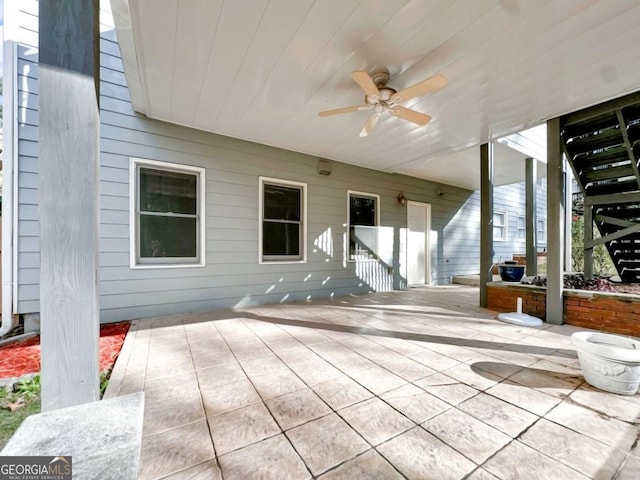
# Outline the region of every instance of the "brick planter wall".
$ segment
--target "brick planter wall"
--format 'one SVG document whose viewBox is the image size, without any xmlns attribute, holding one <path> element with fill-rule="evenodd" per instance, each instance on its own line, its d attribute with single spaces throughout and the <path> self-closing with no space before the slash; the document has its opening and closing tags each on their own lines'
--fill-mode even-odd
<svg viewBox="0 0 640 480">
<path fill-rule="evenodd" d="M 564 322 L 571 325 L 625 335 L 640 337 L 640 297 L 634 295 L 572 290 L 564 290 Z M 546 288 L 542 287 L 495 282 L 488 285 L 488 308 L 500 312 L 511 312 L 516 311 L 516 304 L 518 296 L 523 299 L 523 312 L 541 318 L 545 321 L 546 295 Z"/>
<path fill-rule="evenodd" d="M 517 305 L 517 298 L 521 297 L 523 300 L 522 312 L 527 314 L 532 315 L 545 320 L 546 316 L 546 289 L 539 287 L 534 287 L 516 284 L 510 285 L 495 282 L 488 285 L 488 308 L 500 312 L 515 312 Z"/>
</svg>

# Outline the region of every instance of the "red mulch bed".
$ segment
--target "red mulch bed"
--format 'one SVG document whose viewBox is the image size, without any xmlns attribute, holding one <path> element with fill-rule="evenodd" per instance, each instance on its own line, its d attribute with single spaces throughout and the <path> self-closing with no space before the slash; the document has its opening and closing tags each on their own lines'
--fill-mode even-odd
<svg viewBox="0 0 640 480">
<path fill-rule="evenodd" d="M 40 337 L 38 336 L 22 342 L 0 347 L 0 378 L 19 377 L 26 374 L 38 373 L 40 369 Z M 112 367 L 118 356 L 130 325 L 129 321 L 104 325 L 100 326 L 99 352 L 100 372 L 108 370 Z"/>
</svg>

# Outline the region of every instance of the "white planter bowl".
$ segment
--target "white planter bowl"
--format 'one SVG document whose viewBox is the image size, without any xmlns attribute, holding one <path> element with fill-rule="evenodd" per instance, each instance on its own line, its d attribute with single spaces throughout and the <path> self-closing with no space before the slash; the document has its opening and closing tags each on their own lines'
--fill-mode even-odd
<svg viewBox="0 0 640 480">
<path fill-rule="evenodd" d="M 625 395 L 633 395 L 637 392 L 640 385 L 640 342 L 623 336 L 591 332 L 577 332 L 571 335 L 572 344 L 576 347 L 583 375 L 588 383 L 597 388 L 613 393 Z"/>
</svg>

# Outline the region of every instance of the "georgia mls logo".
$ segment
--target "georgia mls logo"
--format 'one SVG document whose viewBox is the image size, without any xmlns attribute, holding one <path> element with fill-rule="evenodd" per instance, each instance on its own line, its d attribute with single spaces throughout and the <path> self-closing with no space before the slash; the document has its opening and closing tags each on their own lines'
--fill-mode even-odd
<svg viewBox="0 0 640 480">
<path fill-rule="evenodd" d="M 0 480 L 72 480 L 72 456 L 22 456 L 0 457 Z"/>
<path fill-rule="evenodd" d="M 71 459 L 70 455 L 67 461 L 67 457 L 61 456 L 56 456 L 49 462 L 48 469 L 48 474 L 53 475 L 71 475 Z"/>
</svg>

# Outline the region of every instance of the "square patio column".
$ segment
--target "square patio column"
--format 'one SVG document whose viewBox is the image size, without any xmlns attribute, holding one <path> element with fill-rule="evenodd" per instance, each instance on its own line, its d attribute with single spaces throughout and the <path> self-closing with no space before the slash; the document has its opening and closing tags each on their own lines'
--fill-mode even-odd
<svg viewBox="0 0 640 480">
<path fill-rule="evenodd" d="M 92 401 L 99 399 L 99 366 L 98 362 L 99 308 L 98 287 L 99 127 L 98 91 L 99 71 L 98 0 L 50 0 L 39 2 L 39 120 L 40 280 L 42 410 L 46 411 Z"/>
<path fill-rule="evenodd" d="M 564 268 L 564 272 L 570 272 L 573 270 L 572 257 L 572 236 L 573 202 L 572 182 L 573 178 L 572 171 L 565 156 L 564 169 L 565 211 L 565 218 L 564 253 L 565 257 Z"/>
<path fill-rule="evenodd" d="M 547 214 L 548 221 L 547 240 L 547 281 L 546 304 L 546 322 L 554 324 L 563 324 L 563 296 L 565 216 L 564 211 L 564 186 L 563 163 L 563 151 L 560 133 L 560 121 L 558 117 L 547 122 Z"/>
<path fill-rule="evenodd" d="M 488 292 L 487 283 L 493 280 L 492 270 L 493 262 L 493 177 L 494 156 L 493 144 L 491 142 L 480 145 L 481 176 L 481 211 L 480 234 L 480 276 L 479 280 L 480 296 L 480 307 L 486 308 L 488 304 Z"/>
<path fill-rule="evenodd" d="M 525 187 L 526 209 L 525 215 L 526 265 L 526 274 L 529 276 L 537 275 L 537 194 L 536 190 L 537 180 L 537 160 L 531 157 L 525 158 Z"/>
</svg>

